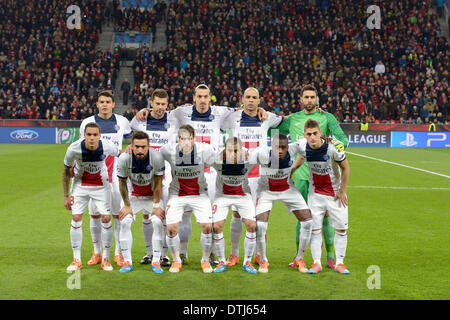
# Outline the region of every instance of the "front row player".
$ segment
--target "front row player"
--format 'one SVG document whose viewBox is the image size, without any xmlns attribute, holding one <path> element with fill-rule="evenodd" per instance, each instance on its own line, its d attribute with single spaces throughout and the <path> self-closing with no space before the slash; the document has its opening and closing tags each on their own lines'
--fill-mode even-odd
<svg viewBox="0 0 450 320">
<path fill-rule="evenodd" d="M 242 143 L 240 139 L 235 137 L 229 137 L 225 144 L 225 149 L 217 154 L 216 159 L 213 166 L 217 173 L 216 184 L 216 192 L 212 211 L 213 213 L 212 218 L 214 234 L 214 241 L 218 255 L 219 263 L 214 270 L 215 273 L 222 272 L 227 270 L 227 265 L 225 262 L 225 242 L 223 233 L 223 229 L 229 210 L 232 206 L 238 210 L 247 230 L 244 242 L 245 254 L 242 270 L 252 274 L 257 273 L 257 270 L 252 266 L 251 261 L 256 245 L 256 230 L 255 209 L 250 190 L 248 180 L 248 175 L 251 170 L 257 163 L 246 154 L 242 147 Z"/>
<path fill-rule="evenodd" d="M 202 231 L 200 240 L 202 249 L 202 253 L 201 266 L 204 273 L 211 273 L 212 269 L 209 260 L 212 244 L 212 213 L 210 200 L 208 196 L 204 170 L 204 166 L 210 166 L 214 163 L 215 149 L 210 145 L 205 143 L 195 142 L 195 132 L 193 127 L 189 125 L 182 125 L 178 131 L 178 143 L 164 145 L 161 149 L 161 153 L 164 159 L 169 162 L 171 168 L 172 178 L 169 189 L 169 197 L 166 208 L 166 218 L 167 230 L 166 241 L 173 259 L 169 272 L 180 272 L 182 267 L 180 255 L 180 239 L 178 233 L 178 227 L 183 215 L 185 211 L 193 211 Z"/>
<path fill-rule="evenodd" d="M 91 199 L 101 214 L 101 221 L 102 263 L 101 268 L 106 271 L 114 270 L 109 261 L 110 251 L 113 234 L 112 230 L 110 200 L 110 186 L 107 167 L 104 160 L 109 156 L 118 156 L 121 152 L 117 146 L 112 142 L 108 140 L 101 140 L 101 131 L 99 125 L 93 122 L 87 124 L 84 131 L 84 139 L 73 142 L 68 148 L 64 160 L 63 178 L 62 179 L 64 195 L 64 205 L 67 210 L 72 210 L 72 217 L 70 235 L 74 259 L 67 269 L 69 271 L 74 271 L 82 268 L 81 256 L 82 234 L 82 215 Z M 71 197 L 69 197 L 70 172 L 72 165 L 76 161 L 71 189 Z"/>
<path fill-rule="evenodd" d="M 159 151 L 149 149 L 149 137 L 147 133 L 138 131 L 133 135 L 131 146 L 132 154 L 124 153 L 119 157 L 117 169 L 117 173 L 119 180 L 119 189 L 124 205 L 119 212 L 119 219 L 121 220 L 120 239 L 120 245 L 124 259 L 124 263 L 119 272 L 126 273 L 133 270 L 131 250 L 133 240 L 132 238 L 131 227 L 136 218 L 135 214 L 141 211 L 147 220 L 151 214 L 150 220 L 153 224 L 152 249 L 153 247 L 152 270 L 157 274 L 163 273 L 160 264 L 160 260 L 163 243 L 164 231 L 163 225 L 164 213 L 161 199 L 162 195 L 162 181 L 165 168 L 163 159 Z M 129 177 L 131 184 L 131 196 L 129 199 L 127 183 Z"/>
<path fill-rule="evenodd" d="M 329 144 L 321 138 L 322 133 L 318 122 L 312 119 L 308 119 L 304 126 L 304 139 L 297 142 L 300 148 L 300 155 L 302 159 L 294 165 L 301 165 L 305 161 L 310 169 L 309 180 L 310 189 L 308 195 L 308 204 L 311 210 L 313 222 L 311 238 L 311 251 L 314 262 L 308 273 L 315 274 L 322 271 L 321 262 L 321 247 L 322 243 L 321 230 L 324 216 L 327 211 L 330 217 L 330 223 L 335 229 L 335 238 L 334 243 L 336 258 L 336 265 L 334 270 L 342 274 L 350 274 L 343 262 L 346 252 L 347 245 L 348 211 L 346 189 L 347 183 L 349 178 L 350 168 L 347 160 L 344 151 L 339 151 L 333 144 Z"/>
<path fill-rule="evenodd" d="M 284 203 L 290 213 L 293 213 L 301 224 L 301 232 L 299 236 L 297 255 L 293 262 L 300 272 L 307 273 L 308 271 L 304 259 L 304 254 L 310 241 L 312 227 L 311 212 L 302 196 L 295 186 L 291 178 L 290 178 L 295 157 L 300 151 L 298 142 L 288 144 L 288 139 L 286 135 L 281 134 L 274 137 L 272 143 L 272 148 L 262 147 L 256 149 L 258 161 L 261 165 L 261 176 L 258 182 L 257 195 L 256 215 L 257 225 L 257 241 L 260 252 L 255 258 L 255 262 L 259 264 L 259 272 L 267 273 L 269 264 L 266 254 L 266 235 L 268 224 L 269 215 L 274 201 L 278 200 Z"/>
</svg>

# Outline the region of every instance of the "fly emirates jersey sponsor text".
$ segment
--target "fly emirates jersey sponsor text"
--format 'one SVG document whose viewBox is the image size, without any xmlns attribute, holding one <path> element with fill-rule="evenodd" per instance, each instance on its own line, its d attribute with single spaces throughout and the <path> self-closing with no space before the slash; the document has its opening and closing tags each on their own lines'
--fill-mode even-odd
<svg viewBox="0 0 450 320">
<path fill-rule="evenodd" d="M 204 173 L 204 167 L 213 165 L 216 151 L 210 144 L 195 142 L 192 152 L 188 154 L 182 154 L 178 144 L 171 144 L 163 146 L 160 151 L 164 159 L 169 162 L 171 169 L 172 177 L 172 181 L 169 188 L 169 196 L 190 196 L 203 194 L 207 194 L 207 185 Z"/>
<path fill-rule="evenodd" d="M 98 114 L 87 118 L 82 121 L 80 128 L 80 137 L 84 136 L 85 127 L 88 123 L 93 122 L 97 123 L 101 129 L 101 138 L 104 140 L 109 140 L 115 144 L 122 151 L 122 142 L 124 138 L 127 139 L 132 137 L 133 133 L 129 122 L 126 118 L 122 116 L 117 114 L 112 114 L 111 118 L 104 120 L 106 119 L 101 118 Z M 117 168 L 117 163 L 114 157 L 108 157 L 106 160 L 106 164 L 108 168 L 109 179 L 111 183 L 116 180 Z"/>
<path fill-rule="evenodd" d="M 288 151 L 283 159 L 279 159 L 278 155 L 274 155 L 272 149 L 268 147 L 261 147 L 255 150 L 259 163 L 261 163 L 261 176 L 258 182 L 257 194 L 263 191 L 281 192 L 288 190 L 294 183 L 290 177 L 292 168 L 296 158 L 296 156 L 300 151 L 300 146 L 297 142 L 289 144 Z"/>
<path fill-rule="evenodd" d="M 223 128 L 232 130 L 233 135 L 241 140 L 245 149 L 251 150 L 261 146 L 268 146 L 268 137 L 267 133 L 270 128 L 274 128 L 280 125 L 284 118 L 268 112 L 268 117 L 265 121 L 261 121 L 258 116 L 250 116 L 243 111 L 245 110 L 238 110 L 225 119 L 223 124 Z M 259 177 L 259 166 L 255 166 L 250 172 L 248 176 L 250 178 L 254 178 Z"/>
<path fill-rule="evenodd" d="M 310 170 L 309 181 L 310 188 L 309 193 L 316 193 L 335 197 L 339 190 L 341 181 L 341 175 L 339 166 L 337 163 L 345 160 L 346 158 L 344 151 L 338 151 L 334 145 L 324 142 L 320 148 L 316 149 L 311 148 L 306 139 L 302 139 L 297 142 L 300 147 L 300 155 L 305 159 Z"/>
<path fill-rule="evenodd" d="M 194 105 L 178 107 L 170 112 L 169 117 L 169 123 L 174 123 L 177 129 L 183 125 L 191 125 L 195 131 L 195 141 L 209 144 L 216 150 L 220 149 L 219 148 L 220 131 L 226 118 L 235 112 L 233 108 L 218 106 L 211 106 L 206 113 L 199 113 Z"/>
<path fill-rule="evenodd" d="M 122 153 L 118 160 L 117 175 L 121 178 L 130 178 L 131 186 L 131 196 L 153 196 L 154 185 L 153 180 L 153 176 L 163 176 L 164 172 L 164 161 L 161 154 L 159 152 L 150 149 L 146 158 L 142 160 L 137 159 L 133 153 L 132 154 Z"/>
<path fill-rule="evenodd" d="M 248 160 L 236 164 L 226 163 L 223 159 L 224 151 L 217 153 L 213 166 L 217 172 L 216 185 L 216 198 L 222 195 L 236 195 L 245 196 L 246 194 L 250 194 L 250 190 L 248 182 L 248 176 L 250 171 L 256 164 L 256 157 L 249 156 Z"/>
<path fill-rule="evenodd" d="M 108 171 L 104 160 L 109 156 L 115 157 L 119 155 L 120 152 L 117 146 L 109 140 L 99 140 L 99 145 L 97 149 L 92 151 L 86 148 L 85 139 L 74 142 L 69 146 L 64 159 L 64 165 L 67 167 L 71 167 L 74 161 L 76 161 L 76 165 L 74 169 L 74 175 L 72 184 L 72 188 L 77 187 L 109 187 L 109 182 Z"/>
<path fill-rule="evenodd" d="M 131 127 L 133 130 L 146 132 L 149 137 L 149 144 L 152 149 L 159 149 L 164 145 L 170 143 L 175 143 L 177 134 L 176 129 L 173 124 L 168 123 L 168 114 L 167 111 L 161 119 L 153 118 L 150 113 L 146 121 L 139 121 L 134 117 L 131 122 Z"/>
</svg>

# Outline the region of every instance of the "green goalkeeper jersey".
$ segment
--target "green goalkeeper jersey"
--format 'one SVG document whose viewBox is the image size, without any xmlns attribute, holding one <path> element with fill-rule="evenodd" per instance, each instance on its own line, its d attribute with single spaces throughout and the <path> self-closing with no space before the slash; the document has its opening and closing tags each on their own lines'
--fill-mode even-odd
<svg viewBox="0 0 450 320">
<path fill-rule="evenodd" d="M 269 135 L 275 134 L 276 130 L 283 134 L 290 134 L 291 142 L 295 142 L 303 137 L 304 124 L 309 119 L 314 119 L 319 123 L 322 135 L 329 136 L 332 134 L 335 138 L 343 143 L 346 148 L 349 141 L 339 124 L 336 118 L 330 113 L 318 111 L 308 114 L 302 111 L 290 115 L 279 127 L 269 130 Z M 305 162 L 295 173 L 295 179 L 308 180 L 309 176 L 309 168 Z"/>
</svg>

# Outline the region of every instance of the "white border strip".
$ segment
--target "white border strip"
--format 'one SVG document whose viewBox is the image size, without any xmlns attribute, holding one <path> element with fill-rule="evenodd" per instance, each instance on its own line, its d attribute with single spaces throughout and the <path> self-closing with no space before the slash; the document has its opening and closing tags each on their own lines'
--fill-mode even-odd
<svg viewBox="0 0 450 320">
<path fill-rule="evenodd" d="M 427 173 L 436 175 L 450 179 L 450 176 L 439 173 L 434 172 L 427 170 L 409 166 L 407 165 L 402 164 L 381 159 L 376 158 L 364 155 L 346 151 L 346 153 L 374 160 L 382 162 L 391 164 L 408 168 Z"/>
</svg>

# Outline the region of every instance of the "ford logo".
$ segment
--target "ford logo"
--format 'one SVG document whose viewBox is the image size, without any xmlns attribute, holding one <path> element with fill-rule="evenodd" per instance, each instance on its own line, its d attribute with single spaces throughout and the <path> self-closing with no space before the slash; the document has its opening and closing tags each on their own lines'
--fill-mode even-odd
<svg viewBox="0 0 450 320">
<path fill-rule="evenodd" d="M 37 139 L 39 136 L 40 135 L 36 132 L 32 130 L 26 130 L 20 129 L 22 130 L 16 130 L 10 133 L 10 137 L 15 140 L 22 141 L 29 141 Z"/>
</svg>

